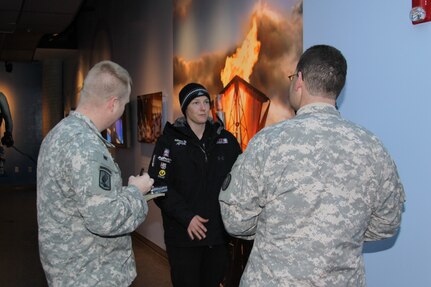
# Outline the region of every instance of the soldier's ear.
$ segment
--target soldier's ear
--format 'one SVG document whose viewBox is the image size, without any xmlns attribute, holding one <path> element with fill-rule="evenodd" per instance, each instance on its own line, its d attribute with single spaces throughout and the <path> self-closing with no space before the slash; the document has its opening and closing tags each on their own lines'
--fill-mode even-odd
<svg viewBox="0 0 431 287">
<path fill-rule="evenodd" d="M 295 81 L 302 85 L 304 82 L 303 75 L 301 71 L 298 71 L 297 81 Z"/>
<path fill-rule="evenodd" d="M 113 112 L 115 109 L 117 104 L 118 106 L 119 102 L 119 101 L 117 97 L 112 96 L 108 99 L 107 103 L 107 107 L 110 112 Z"/>
<path fill-rule="evenodd" d="M 303 79 L 303 75 L 301 71 L 299 71 L 297 75 L 297 79 L 293 82 L 294 87 L 293 85 L 295 91 L 297 92 L 299 90 L 303 88 L 304 83 Z"/>
</svg>

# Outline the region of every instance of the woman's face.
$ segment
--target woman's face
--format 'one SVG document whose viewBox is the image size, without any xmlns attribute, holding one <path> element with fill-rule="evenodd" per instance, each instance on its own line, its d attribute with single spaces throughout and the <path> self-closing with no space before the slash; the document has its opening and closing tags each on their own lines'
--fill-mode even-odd
<svg viewBox="0 0 431 287">
<path fill-rule="evenodd" d="M 201 96 L 193 99 L 187 107 L 186 112 L 186 118 L 196 124 L 205 124 L 208 119 L 210 110 L 210 102 L 207 96 Z"/>
</svg>

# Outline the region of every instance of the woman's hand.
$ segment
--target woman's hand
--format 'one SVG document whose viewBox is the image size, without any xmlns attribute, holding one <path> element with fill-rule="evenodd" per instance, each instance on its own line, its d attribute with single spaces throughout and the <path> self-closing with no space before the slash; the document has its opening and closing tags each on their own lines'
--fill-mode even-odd
<svg viewBox="0 0 431 287">
<path fill-rule="evenodd" d="M 193 241 L 196 237 L 199 240 L 205 239 L 207 230 L 204 224 L 210 220 L 203 218 L 198 215 L 197 215 L 192 218 L 192 219 L 187 229 L 188 235 Z"/>
</svg>

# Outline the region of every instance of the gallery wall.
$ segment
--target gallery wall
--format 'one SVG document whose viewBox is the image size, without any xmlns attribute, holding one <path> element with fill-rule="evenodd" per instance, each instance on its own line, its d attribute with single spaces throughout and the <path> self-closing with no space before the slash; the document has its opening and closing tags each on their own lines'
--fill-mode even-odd
<svg viewBox="0 0 431 287">
<path fill-rule="evenodd" d="M 416 286 L 431 286 L 431 230 L 430 226 L 431 210 L 431 194 L 428 180 L 431 175 L 431 139 L 430 132 L 431 114 L 429 110 L 431 103 L 429 84 L 430 80 L 431 22 L 413 26 L 409 19 L 411 1 L 371 0 L 355 1 L 334 0 L 330 1 L 308 0 L 304 2 L 304 49 L 316 44 L 325 43 L 339 48 L 348 60 L 348 72 L 347 81 L 340 104 L 340 110 L 342 115 L 366 127 L 380 137 L 397 163 L 400 175 L 405 188 L 407 200 L 400 233 L 396 238 L 368 245 L 364 248 L 368 286 L 373 287 L 389 286 L 393 287 Z"/>
</svg>

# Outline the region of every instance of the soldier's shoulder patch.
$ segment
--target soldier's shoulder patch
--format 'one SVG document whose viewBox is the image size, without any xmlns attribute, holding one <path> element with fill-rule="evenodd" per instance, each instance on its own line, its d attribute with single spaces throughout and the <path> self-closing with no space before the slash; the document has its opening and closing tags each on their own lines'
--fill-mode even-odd
<svg viewBox="0 0 431 287">
<path fill-rule="evenodd" d="M 224 192 L 228 187 L 230 183 L 231 179 L 231 175 L 229 172 L 225 178 L 222 184 L 222 187 L 221 187 Z"/>
<path fill-rule="evenodd" d="M 105 190 L 111 190 L 111 172 L 110 170 L 106 168 L 101 166 L 99 172 L 99 187 Z"/>
</svg>

